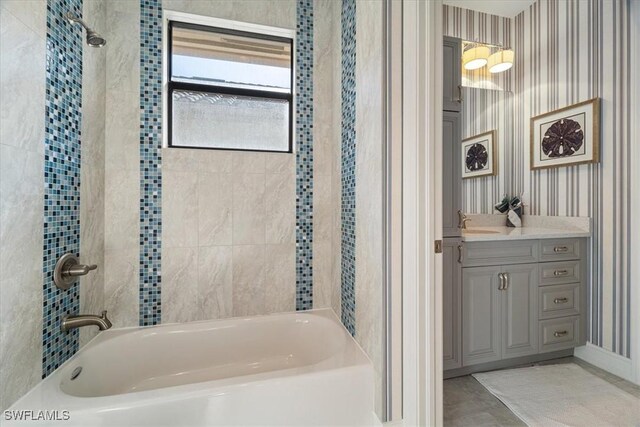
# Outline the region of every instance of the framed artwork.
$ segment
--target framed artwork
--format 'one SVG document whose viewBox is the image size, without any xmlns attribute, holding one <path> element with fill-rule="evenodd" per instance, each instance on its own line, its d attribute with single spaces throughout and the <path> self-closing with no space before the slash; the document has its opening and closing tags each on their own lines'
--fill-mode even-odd
<svg viewBox="0 0 640 427">
<path fill-rule="evenodd" d="M 496 142 L 496 131 L 494 130 L 462 140 L 462 179 L 474 178 L 484 176 L 496 175 L 497 171 L 495 147 Z"/>
<path fill-rule="evenodd" d="M 530 139 L 531 151 L 531 170 L 599 162 L 600 126 L 600 98 L 595 98 L 531 118 L 531 135 Z"/>
</svg>

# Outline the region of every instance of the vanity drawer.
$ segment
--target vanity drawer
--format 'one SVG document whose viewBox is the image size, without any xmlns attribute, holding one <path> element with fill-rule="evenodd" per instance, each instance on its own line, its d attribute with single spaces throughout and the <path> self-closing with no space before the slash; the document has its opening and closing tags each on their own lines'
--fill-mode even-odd
<svg viewBox="0 0 640 427">
<path fill-rule="evenodd" d="M 581 239 L 544 239 L 540 241 L 540 261 L 555 261 L 580 259 L 582 250 L 581 245 Z"/>
<path fill-rule="evenodd" d="M 504 265 L 515 264 L 533 263 L 537 262 L 539 245 L 538 241 L 534 240 L 523 240 L 519 241 L 500 241 L 478 242 L 465 242 L 463 246 L 462 261 L 463 267 Z"/>
<path fill-rule="evenodd" d="M 577 346 L 580 344 L 580 316 L 569 317 L 550 320 L 544 320 L 539 322 L 539 333 L 540 351 L 541 353 L 560 350 Z"/>
<path fill-rule="evenodd" d="M 566 316 L 571 316 L 580 314 L 580 283 L 538 287 L 538 317 L 540 320 Z"/>
<path fill-rule="evenodd" d="M 580 282 L 581 278 L 581 265 L 580 261 L 565 261 L 563 262 L 552 262 L 539 264 L 539 275 L 540 285 L 548 285 L 568 283 Z"/>
</svg>

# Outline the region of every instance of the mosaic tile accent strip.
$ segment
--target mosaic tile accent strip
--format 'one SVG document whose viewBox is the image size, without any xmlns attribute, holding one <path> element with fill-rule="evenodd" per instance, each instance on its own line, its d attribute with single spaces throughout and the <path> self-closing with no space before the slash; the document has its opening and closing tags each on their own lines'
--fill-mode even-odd
<svg viewBox="0 0 640 427">
<path fill-rule="evenodd" d="M 297 5 L 296 68 L 296 220 L 296 310 L 306 310 L 312 308 L 313 298 L 313 273 L 312 269 L 313 257 L 313 104 L 313 0 L 298 0 Z"/>
<path fill-rule="evenodd" d="M 139 288 L 139 324 L 143 326 L 159 324 L 161 320 L 161 234 L 162 230 L 161 213 L 162 180 L 161 169 L 162 127 L 162 4 L 161 0 L 140 0 L 140 105 L 141 115 L 140 138 L 140 245 Z"/>
<path fill-rule="evenodd" d="M 355 235 L 356 183 L 355 167 L 356 163 L 356 82 L 355 78 L 356 64 L 356 0 L 343 0 L 341 20 L 342 34 L 342 89 L 341 174 L 342 187 L 341 206 L 341 304 L 342 322 L 350 333 L 355 336 L 356 331 L 355 318 L 355 271 L 356 267 L 355 258 L 356 239 Z"/>
<path fill-rule="evenodd" d="M 79 256 L 80 234 L 80 199 L 82 64 L 83 34 L 80 27 L 69 24 L 63 16 L 67 11 L 82 16 L 82 0 L 48 0 L 47 6 L 45 127 L 44 154 L 44 234 L 43 257 L 43 365 L 42 378 L 46 377 L 79 349 L 79 333 L 77 329 L 66 333 L 60 332 L 60 322 L 66 314 L 77 314 L 79 309 L 79 291 L 77 282 L 70 288 L 64 291 L 57 288 L 53 282 L 53 272 L 57 260 L 67 252 Z"/>
</svg>

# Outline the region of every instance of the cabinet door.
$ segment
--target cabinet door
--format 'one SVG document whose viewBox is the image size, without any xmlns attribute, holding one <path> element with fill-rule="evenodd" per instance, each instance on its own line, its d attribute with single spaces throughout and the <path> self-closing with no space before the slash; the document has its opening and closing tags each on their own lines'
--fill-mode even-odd
<svg viewBox="0 0 640 427">
<path fill-rule="evenodd" d="M 445 370 L 462 367 L 461 318 L 461 286 L 462 270 L 461 265 L 458 259 L 460 239 L 444 239 L 443 244 L 443 366 Z"/>
<path fill-rule="evenodd" d="M 502 319 L 502 358 L 508 358 L 528 355 L 537 353 L 538 347 L 537 319 L 538 305 L 538 264 L 533 264 L 502 266 L 502 272 L 505 277 L 505 289 L 501 291 Z"/>
<path fill-rule="evenodd" d="M 444 111 L 443 114 L 443 130 L 442 135 L 443 139 L 442 150 L 443 154 L 442 173 L 442 192 L 443 214 L 442 218 L 443 228 L 443 236 L 448 237 L 460 236 L 458 211 L 461 207 L 461 185 L 462 187 L 460 152 L 461 146 L 460 113 Z"/>
<path fill-rule="evenodd" d="M 463 342 L 463 366 L 494 361 L 501 359 L 501 329 L 500 325 L 501 305 L 502 293 L 499 289 L 498 275 L 501 271 L 500 267 L 481 267 L 467 268 L 463 269 L 462 302 L 462 320 L 463 326 L 462 330 Z"/>
<path fill-rule="evenodd" d="M 444 64 L 443 75 L 443 110 L 450 111 L 461 111 L 460 89 L 461 79 L 461 47 L 460 40 L 445 37 L 443 47 L 443 60 Z"/>
</svg>

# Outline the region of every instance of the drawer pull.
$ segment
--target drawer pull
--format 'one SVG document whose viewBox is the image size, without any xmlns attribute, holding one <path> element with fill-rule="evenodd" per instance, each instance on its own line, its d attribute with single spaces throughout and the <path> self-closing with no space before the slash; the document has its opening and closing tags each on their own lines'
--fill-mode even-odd
<svg viewBox="0 0 640 427">
<path fill-rule="evenodd" d="M 463 253 L 462 246 L 460 245 L 458 245 L 458 263 L 462 263 L 463 259 Z"/>
<path fill-rule="evenodd" d="M 566 335 L 567 335 L 567 331 L 565 330 L 563 331 L 558 331 L 554 332 L 554 337 L 562 337 Z"/>
<path fill-rule="evenodd" d="M 566 270 L 555 270 L 554 272 L 554 276 L 567 276 L 569 274 L 568 270 L 564 269 Z"/>
<path fill-rule="evenodd" d="M 565 253 L 569 251 L 569 248 L 566 246 L 558 246 L 554 247 L 554 252 L 557 253 Z"/>
<path fill-rule="evenodd" d="M 560 298 L 556 298 L 553 300 L 555 304 L 563 304 L 568 302 L 568 298 L 564 297 Z"/>
</svg>

